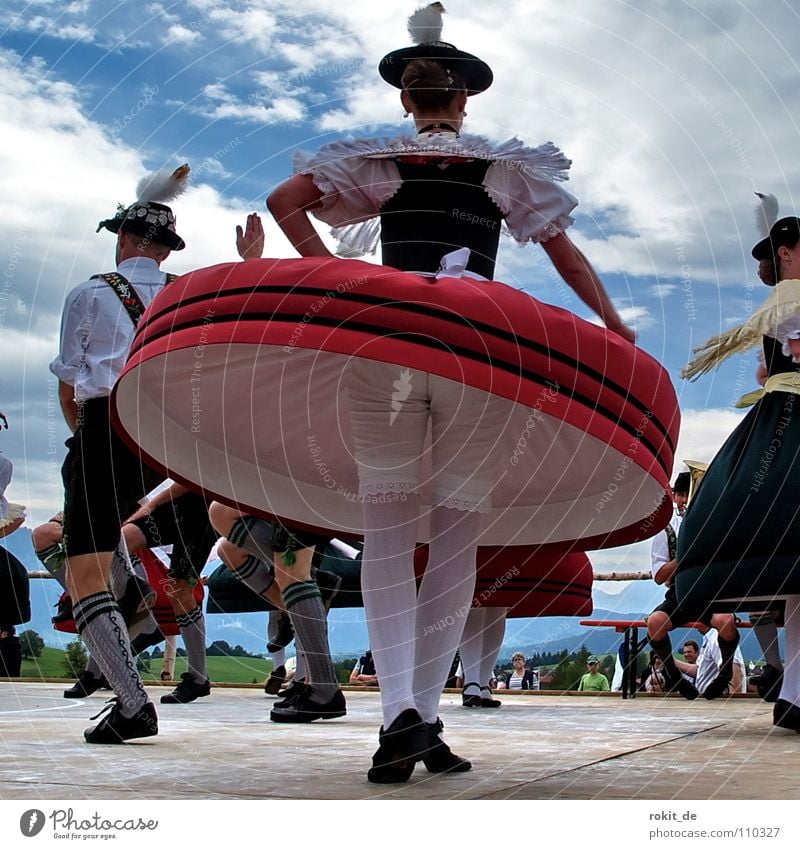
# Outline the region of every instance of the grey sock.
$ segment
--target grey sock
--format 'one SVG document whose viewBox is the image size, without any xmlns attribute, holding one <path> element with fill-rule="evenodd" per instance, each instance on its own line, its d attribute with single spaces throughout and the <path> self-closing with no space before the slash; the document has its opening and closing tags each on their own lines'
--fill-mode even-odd
<svg viewBox="0 0 800 849">
<path fill-rule="evenodd" d="M 755 633 L 764 656 L 766 662 L 778 671 L 782 671 L 783 665 L 780 656 L 777 627 L 773 621 L 769 622 L 760 622 L 754 625 L 753 629 Z"/>
<path fill-rule="evenodd" d="M 134 574 L 130 563 L 124 539 L 121 536 L 113 556 L 110 569 L 110 588 L 112 593 L 117 600 L 124 595 L 128 583 L 128 579 Z"/>
<path fill-rule="evenodd" d="M 273 562 L 273 553 L 271 545 L 273 530 L 271 523 L 259 518 L 250 516 L 243 516 L 236 521 L 227 537 L 230 542 L 261 560 L 269 564 Z"/>
<path fill-rule="evenodd" d="M 306 671 L 306 665 L 305 656 L 300 637 L 296 632 L 295 634 L 296 664 L 294 678 L 296 680 L 301 680 L 305 681 L 307 672 Z"/>
<path fill-rule="evenodd" d="M 303 581 L 292 584 L 283 591 L 284 601 L 296 634 L 301 640 L 307 666 L 312 700 L 318 703 L 327 703 L 335 694 L 339 687 L 330 655 L 328 640 L 327 618 L 319 589 L 314 581 Z"/>
<path fill-rule="evenodd" d="M 40 551 L 36 551 L 36 555 L 46 568 L 56 579 L 62 587 L 66 590 L 66 571 L 64 567 L 66 559 L 65 553 L 63 547 L 59 542 Z"/>
<path fill-rule="evenodd" d="M 232 571 L 234 576 L 249 589 L 258 595 L 262 597 L 274 582 L 274 576 L 268 564 L 254 555 L 250 554 L 241 566 Z"/>
<path fill-rule="evenodd" d="M 99 592 L 85 597 L 73 605 L 73 610 L 76 626 L 92 657 L 102 671 L 118 698 L 120 710 L 123 716 L 130 718 L 146 704 L 149 700 L 136 667 L 136 661 L 132 654 L 127 631 L 121 614 L 112 595 L 107 592 Z"/>
<path fill-rule="evenodd" d="M 186 649 L 188 669 L 197 683 L 201 684 L 207 680 L 206 661 L 205 628 L 205 619 L 201 608 L 197 607 L 187 614 L 176 616 L 176 620 Z"/>
</svg>

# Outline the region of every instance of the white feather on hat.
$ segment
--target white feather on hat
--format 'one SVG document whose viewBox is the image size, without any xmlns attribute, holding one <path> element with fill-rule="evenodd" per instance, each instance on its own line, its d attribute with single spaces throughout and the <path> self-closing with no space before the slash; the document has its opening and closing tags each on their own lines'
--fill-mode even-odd
<svg viewBox="0 0 800 849">
<path fill-rule="evenodd" d="M 417 9 L 408 19 L 408 31 L 414 44 L 429 44 L 441 41 L 442 27 L 443 29 L 442 13 L 446 11 L 441 2 L 435 2 L 427 6 Z"/>
<path fill-rule="evenodd" d="M 167 203 L 182 194 L 187 189 L 190 167 L 187 163 L 172 171 L 164 169 L 146 176 L 139 181 L 136 191 L 138 203 L 148 203 L 152 202 Z"/>
<path fill-rule="evenodd" d="M 778 217 L 779 209 L 779 203 L 776 197 L 772 194 L 766 193 L 754 192 L 760 200 L 755 209 L 756 227 L 760 237 L 764 238 L 768 237 L 770 232 Z"/>
</svg>

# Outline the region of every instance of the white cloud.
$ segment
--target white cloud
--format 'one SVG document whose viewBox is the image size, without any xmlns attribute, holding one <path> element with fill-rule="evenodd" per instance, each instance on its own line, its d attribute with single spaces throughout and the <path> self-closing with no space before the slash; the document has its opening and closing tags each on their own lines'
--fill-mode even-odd
<svg viewBox="0 0 800 849">
<path fill-rule="evenodd" d="M 206 85 L 202 92 L 208 102 L 192 105 L 192 111 L 214 120 L 230 119 L 238 122 L 268 125 L 278 123 L 297 123 L 304 119 L 306 112 L 304 104 L 295 97 L 277 96 L 267 106 L 257 98 L 251 97 L 249 102 L 242 101 L 232 93 L 221 83 Z"/>
</svg>

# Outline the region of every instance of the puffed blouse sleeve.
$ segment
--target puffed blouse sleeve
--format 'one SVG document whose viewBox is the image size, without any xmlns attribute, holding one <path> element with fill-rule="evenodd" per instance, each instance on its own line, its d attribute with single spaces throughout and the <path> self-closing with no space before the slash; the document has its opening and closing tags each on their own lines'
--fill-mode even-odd
<svg viewBox="0 0 800 849">
<path fill-rule="evenodd" d="M 330 151 L 325 149 L 311 158 L 299 151 L 294 157 L 294 172 L 310 175 L 316 187 L 322 194 L 321 205 L 311 212 L 316 218 L 331 226 L 333 235 L 339 244 L 339 255 L 357 256 L 373 252 L 377 246 L 380 230 L 379 214 L 381 209 L 400 187 L 402 182 L 396 167 L 391 160 L 383 158 L 370 158 L 357 154 L 335 158 Z"/>
<path fill-rule="evenodd" d="M 566 167 L 555 174 L 547 173 L 531 162 L 500 159 L 491 164 L 484 180 L 484 187 L 503 213 L 508 230 L 517 242 L 543 242 L 564 231 L 574 222 L 570 214 L 578 204 L 578 200 L 555 180 L 565 178 L 570 162 L 564 157 Z M 563 155 L 556 147 L 541 146 L 540 150 L 549 157 Z"/>
</svg>

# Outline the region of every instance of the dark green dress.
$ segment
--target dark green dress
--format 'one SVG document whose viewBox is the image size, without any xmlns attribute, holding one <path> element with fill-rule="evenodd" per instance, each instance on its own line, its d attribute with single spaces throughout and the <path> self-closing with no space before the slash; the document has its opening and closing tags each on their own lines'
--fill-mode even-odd
<svg viewBox="0 0 800 849">
<path fill-rule="evenodd" d="M 678 539 L 678 568 L 675 585 L 679 601 L 694 606 L 714 602 L 715 611 L 764 609 L 764 601 L 800 593 L 800 395 L 786 392 L 770 392 L 757 403 L 729 437 L 712 462 L 689 506 Z M 765 335 L 764 348 L 769 375 L 799 371 L 800 367 L 782 354 L 779 341 Z"/>
</svg>

